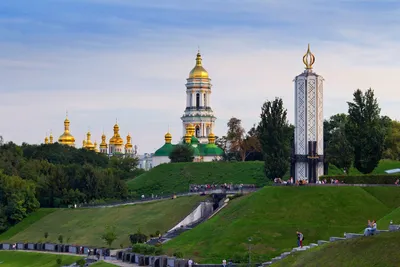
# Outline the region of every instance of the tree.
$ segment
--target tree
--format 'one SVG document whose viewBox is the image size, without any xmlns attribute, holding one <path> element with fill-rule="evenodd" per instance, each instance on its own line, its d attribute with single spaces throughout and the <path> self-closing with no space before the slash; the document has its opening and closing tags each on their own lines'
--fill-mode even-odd
<svg viewBox="0 0 400 267">
<path fill-rule="evenodd" d="M 326 144 L 325 155 L 327 162 L 332 164 L 339 168 L 343 169 L 347 172 L 351 166 L 353 160 L 354 154 L 353 148 L 347 139 L 345 131 L 345 128 L 348 117 L 347 115 L 342 113 L 331 116 L 329 120 L 324 120 L 324 141 Z"/>
<path fill-rule="evenodd" d="M 359 89 L 354 92 L 353 97 L 353 102 L 348 102 L 348 113 L 349 113 L 345 128 L 347 139 L 350 143 L 354 151 L 354 167 L 362 173 L 367 174 L 372 172 L 377 166 L 382 156 L 386 129 L 382 127 L 382 121 L 380 115 L 380 109 L 377 100 L 374 95 L 374 91 L 370 88 L 364 93 Z"/>
<path fill-rule="evenodd" d="M 267 101 L 262 105 L 261 120 L 258 126 L 259 138 L 265 162 L 264 167 L 267 178 L 272 179 L 279 177 L 283 177 L 289 167 L 291 146 L 290 141 L 292 138 L 292 129 L 287 120 L 287 111 L 283 106 L 283 99 L 277 98 L 273 101 Z"/>
<path fill-rule="evenodd" d="M 132 234 L 129 236 L 131 244 L 144 243 L 147 241 L 147 237 L 146 235 L 142 233 L 140 229 L 138 229 L 137 233 L 133 234 Z"/>
<path fill-rule="evenodd" d="M 108 226 L 110 225 L 106 226 L 104 232 L 101 236 L 101 239 L 107 244 L 110 249 L 112 244 L 117 238 L 116 230 L 114 226 Z"/>
<path fill-rule="evenodd" d="M 387 159 L 398 160 L 400 159 L 400 122 L 393 119 L 387 129 L 387 134 L 385 138 L 385 146 L 383 154 L 383 158 Z"/>
<path fill-rule="evenodd" d="M 183 162 L 193 162 L 194 156 L 194 150 L 192 146 L 185 144 L 177 144 L 173 149 L 170 154 L 169 157 L 172 163 Z"/>
<path fill-rule="evenodd" d="M 229 153 L 235 154 L 239 155 L 240 161 L 245 161 L 249 154 L 255 151 L 259 151 L 260 146 L 259 145 L 257 137 L 255 136 L 246 135 L 246 131 L 241 125 L 241 120 L 233 117 L 227 123 L 228 130 L 226 138 L 229 144 Z M 232 158 L 233 155 L 229 157 Z"/>
</svg>

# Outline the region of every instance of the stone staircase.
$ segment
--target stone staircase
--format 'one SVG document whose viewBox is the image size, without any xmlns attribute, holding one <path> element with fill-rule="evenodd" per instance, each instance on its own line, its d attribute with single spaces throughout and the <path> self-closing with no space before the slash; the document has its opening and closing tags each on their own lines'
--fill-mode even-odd
<svg viewBox="0 0 400 267">
<path fill-rule="evenodd" d="M 291 254 L 307 250 L 314 247 L 323 245 L 327 243 L 345 240 L 347 239 L 358 238 L 364 236 L 363 234 L 353 233 L 344 233 L 344 237 L 331 237 L 330 236 L 329 241 L 323 240 L 318 240 L 317 243 L 311 243 L 307 246 L 293 248 L 292 251 L 282 253 L 281 255 L 274 258 L 267 262 L 265 262 L 259 267 L 269 266 L 278 261 L 283 259 Z M 373 234 L 375 235 L 384 232 L 400 231 L 400 225 L 392 225 L 394 224 L 390 225 L 388 230 L 378 230 Z"/>
</svg>

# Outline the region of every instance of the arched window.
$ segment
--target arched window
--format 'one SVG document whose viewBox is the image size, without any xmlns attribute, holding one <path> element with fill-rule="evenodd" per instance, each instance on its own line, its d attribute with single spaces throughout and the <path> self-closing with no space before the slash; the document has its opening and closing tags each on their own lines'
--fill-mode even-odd
<svg viewBox="0 0 400 267">
<path fill-rule="evenodd" d="M 200 137 L 200 127 L 198 126 L 196 126 L 196 137 Z"/>
<path fill-rule="evenodd" d="M 200 95 L 198 92 L 196 95 L 196 108 L 199 108 L 200 104 Z"/>
<path fill-rule="evenodd" d="M 208 95 L 204 94 L 204 107 L 207 107 L 207 96 Z"/>
</svg>

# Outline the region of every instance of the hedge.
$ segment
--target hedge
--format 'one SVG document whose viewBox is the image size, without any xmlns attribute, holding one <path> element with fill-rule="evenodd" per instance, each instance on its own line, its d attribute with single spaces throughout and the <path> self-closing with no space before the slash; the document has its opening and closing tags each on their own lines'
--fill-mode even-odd
<svg viewBox="0 0 400 267">
<path fill-rule="evenodd" d="M 395 184 L 395 180 L 400 179 L 400 174 L 370 174 L 366 175 L 328 175 L 320 176 L 319 180 L 323 180 L 325 179 L 330 183 L 332 179 L 337 180 L 346 184 Z"/>
</svg>

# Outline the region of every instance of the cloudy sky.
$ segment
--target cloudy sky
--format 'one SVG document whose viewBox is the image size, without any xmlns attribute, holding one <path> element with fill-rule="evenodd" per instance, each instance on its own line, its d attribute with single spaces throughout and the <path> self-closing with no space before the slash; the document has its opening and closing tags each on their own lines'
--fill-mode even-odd
<svg viewBox="0 0 400 267">
<path fill-rule="evenodd" d="M 180 118 L 185 108 L 185 81 L 194 64 L 198 46 L 202 53 L 204 66 L 208 70 L 213 83 L 212 106 L 217 118 L 216 135 L 225 135 L 227 120 L 233 116 L 241 118 L 246 129 L 257 123 L 262 103 L 277 96 L 283 98 L 292 123 L 294 115 L 294 93 L 293 78 L 303 71 L 302 57 L 309 42 L 316 57 L 314 70 L 325 78 L 324 97 L 324 118 L 336 113 L 348 111 L 346 101 L 351 101 L 354 89 L 374 88 L 384 114 L 399 120 L 400 88 L 400 1 L 348 0 L 299 0 L 205 0 L 199 1 L 177 0 L 35 0 L 0 0 L 0 133 L 6 141 L 40 143 L 51 129 L 56 138 L 63 132 L 63 121 L 68 110 L 72 133 L 80 146 L 87 129 L 91 130 L 93 138 L 99 140 L 103 129 L 109 138 L 117 117 L 123 136 L 130 132 L 141 153 L 152 152 L 164 143 L 163 137 L 169 126 L 175 143 L 180 138 L 182 131 Z"/>
</svg>

